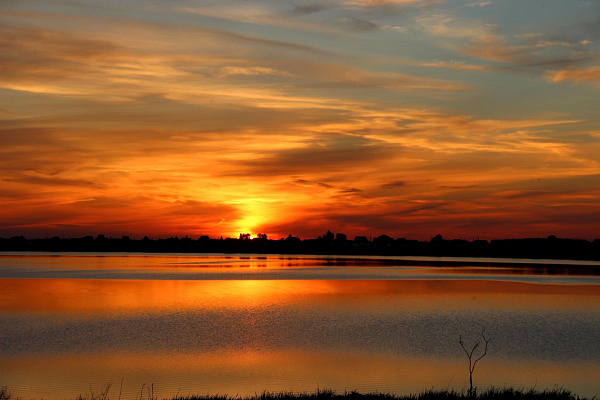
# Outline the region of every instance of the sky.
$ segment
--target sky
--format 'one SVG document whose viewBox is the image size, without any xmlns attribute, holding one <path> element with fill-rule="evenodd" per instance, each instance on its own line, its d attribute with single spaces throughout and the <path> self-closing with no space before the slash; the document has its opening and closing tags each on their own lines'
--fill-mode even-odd
<svg viewBox="0 0 600 400">
<path fill-rule="evenodd" d="M 557 236 L 592 239 L 600 237 L 600 1 L 594 0 L 137 0 L 0 0 L 0 237 L 23 235 L 30 237 L 102 235 L 141 237 L 189 236 L 236 237 L 243 232 L 309 238 L 331 231 L 354 235 L 403 237 L 426 240 L 439 233 L 446 238 L 485 239 Z"/>
</svg>

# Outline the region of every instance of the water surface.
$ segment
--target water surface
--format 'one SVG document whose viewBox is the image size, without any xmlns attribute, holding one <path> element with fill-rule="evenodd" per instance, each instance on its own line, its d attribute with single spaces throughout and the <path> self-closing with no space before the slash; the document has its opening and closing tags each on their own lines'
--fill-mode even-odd
<svg viewBox="0 0 600 400">
<path fill-rule="evenodd" d="M 321 388 L 407 393 L 433 387 L 463 389 L 468 385 L 467 360 L 457 341 L 460 335 L 468 344 L 477 342 L 483 326 L 491 340 L 488 355 L 476 366 L 475 383 L 480 386 L 553 388 L 556 384 L 587 396 L 600 395 L 600 285 L 596 263 L 541 262 L 531 266 L 523 260 L 415 260 L 381 257 L 344 257 L 195 255 L 5 254 L 0 256 L 0 382 L 22 398 L 68 399 L 91 390 L 99 391 L 107 382 L 113 382 L 112 397 L 135 398 L 143 386 L 153 384 L 155 395 L 223 393 L 244 395 L 267 390 L 311 391 Z"/>
</svg>

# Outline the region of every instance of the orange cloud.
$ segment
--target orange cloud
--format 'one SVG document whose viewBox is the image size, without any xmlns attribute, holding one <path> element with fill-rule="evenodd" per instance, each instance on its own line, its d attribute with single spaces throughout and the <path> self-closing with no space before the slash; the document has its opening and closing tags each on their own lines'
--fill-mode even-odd
<svg viewBox="0 0 600 400">
<path fill-rule="evenodd" d="M 548 72 L 547 77 L 550 81 L 555 83 L 564 82 L 572 82 L 580 84 L 589 85 L 600 88 L 600 66 L 594 66 L 586 68 L 571 68 Z"/>
<path fill-rule="evenodd" d="M 108 234 L 237 236 L 241 232 L 313 237 L 330 228 L 350 235 L 383 233 L 423 238 L 439 232 L 467 236 L 470 229 L 482 237 L 509 235 L 557 234 L 582 230 L 580 236 L 593 235 L 598 194 L 589 184 L 600 172 L 597 120 L 592 107 L 574 84 L 569 89 L 573 102 L 553 101 L 549 81 L 513 74 L 528 69 L 538 75 L 553 67 L 547 78 L 552 82 L 571 81 L 596 85 L 596 67 L 576 67 L 593 54 L 593 44 L 540 34 L 510 35 L 498 25 L 458 17 L 441 2 L 417 1 L 334 1 L 322 6 L 255 5 L 246 24 L 230 7 L 216 5 L 192 10 L 171 4 L 133 14 L 126 4 L 115 5 L 110 14 L 93 7 L 69 13 L 42 8 L 30 11 L 26 4 L 3 5 L 0 41 L 0 90 L 5 101 L 0 112 L 0 235 Z M 402 36 L 384 27 L 405 26 Z"/>
</svg>

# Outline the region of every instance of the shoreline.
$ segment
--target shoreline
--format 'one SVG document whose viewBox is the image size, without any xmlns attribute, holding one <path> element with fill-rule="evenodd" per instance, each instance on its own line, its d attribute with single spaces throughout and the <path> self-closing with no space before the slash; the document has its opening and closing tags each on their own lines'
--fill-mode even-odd
<svg viewBox="0 0 600 400">
<path fill-rule="evenodd" d="M 444 239 L 440 237 L 435 237 L 429 241 L 410 240 L 403 238 L 394 239 L 385 235 L 371 239 L 364 237 L 357 237 L 353 240 L 336 238 L 300 239 L 291 236 L 285 239 L 249 238 L 211 238 L 204 236 L 197 239 L 172 237 L 163 239 L 132 239 L 128 237 L 115 238 L 98 235 L 98 237 L 68 238 L 55 237 L 42 239 L 28 239 L 22 236 L 7 238 L 0 238 L 0 252 L 58 252 L 139 253 L 171 253 L 204 254 L 216 253 L 233 254 L 316 255 L 361 256 L 386 256 L 442 258 L 447 257 L 549 260 L 600 261 L 600 238 L 593 241 L 581 239 L 565 239 L 553 237 L 541 238 L 482 240 Z"/>
<path fill-rule="evenodd" d="M 551 390 L 546 390 L 507 388 L 489 388 L 479 391 L 475 388 L 473 394 L 466 390 L 461 391 L 453 390 L 438 390 L 430 389 L 406 395 L 397 395 L 389 393 L 376 392 L 368 393 L 361 393 L 354 390 L 341 393 L 328 389 L 312 392 L 290 392 L 286 391 L 276 392 L 264 391 L 253 395 L 245 396 L 223 394 L 205 395 L 179 395 L 179 393 L 172 397 L 160 398 L 154 395 L 153 385 L 151 386 L 143 386 L 135 400 L 595 400 L 596 396 L 590 397 L 581 397 L 569 390 L 558 387 Z M 110 394 L 111 385 L 107 384 L 98 393 L 91 389 L 89 394 L 79 394 L 74 400 L 122 400 L 120 391 L 116 397 Z M 0 386 L 0 400 L 26 400 L 13 394 L 7 386 Z"/>
</svg>

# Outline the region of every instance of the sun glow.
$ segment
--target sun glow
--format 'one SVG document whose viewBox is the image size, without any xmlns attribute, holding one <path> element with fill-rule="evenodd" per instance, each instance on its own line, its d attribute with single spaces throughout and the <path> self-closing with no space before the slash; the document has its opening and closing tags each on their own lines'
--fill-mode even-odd
<svg viewBox="0 0 600 400">
<path fill-rule="evenodd" d="M 401 26 L 394 26 L 386 10 L 422 0 L 368 1 L 340 1 L 325 13 L 297 14 L 298 8 L 288 2 L 263 2 L 264 13 L 248 25 L 248 12 L 233 12 L 222 1 L 200 12 L 219 17 L 211 22 L 200 17 L 192 26 L 183 21 L 199 14 L 183 6 L 146 7 L 132 20 L 128 6 L 117 2 L 106 5 L 104 18 L 97 18 L 94 2 L 68 2 L 59 9 L 46 3 L 0 2 L 1 71 L 0 144 L 0 237 L 86 236 L 93 235 L 238 237 L 239 233 L 265 233 L 270 237 L 317 237 L 328 229 L 350 235 L 381 234 L 425 240 L 439 231 L 447 237 L 543 237 L 554 234 L 595 239 L 600 221 L 600 174 L 597 99 L 600 86 L 599 45 L 586 33 L 596 13 L 588 11 L 586 22 L 570 4 L 586 0 L 560 0 L 565 6 L 553 10 L 572 34 L 559 40 L 540 19 L 537 33 L 505 16 L 530 14 L 530 2 L 494 2 L 494 7 L 455 7 L 449 2 L 437 2 L 435 16 L 426 7 L 416 6 Z"/>
<path fill-rule="evenodd" d="M 259 233 L 265 233 L 263 227 L 274 221 L 277 221 L 279 217 L 279 213 L 274 205 L 262 200 L 251 200 L 239 205 L 241 217 L 235 223 L 236 230 L 233 234 L 250 234 L 250 239 L 257 238 Z"/>
</svg>

